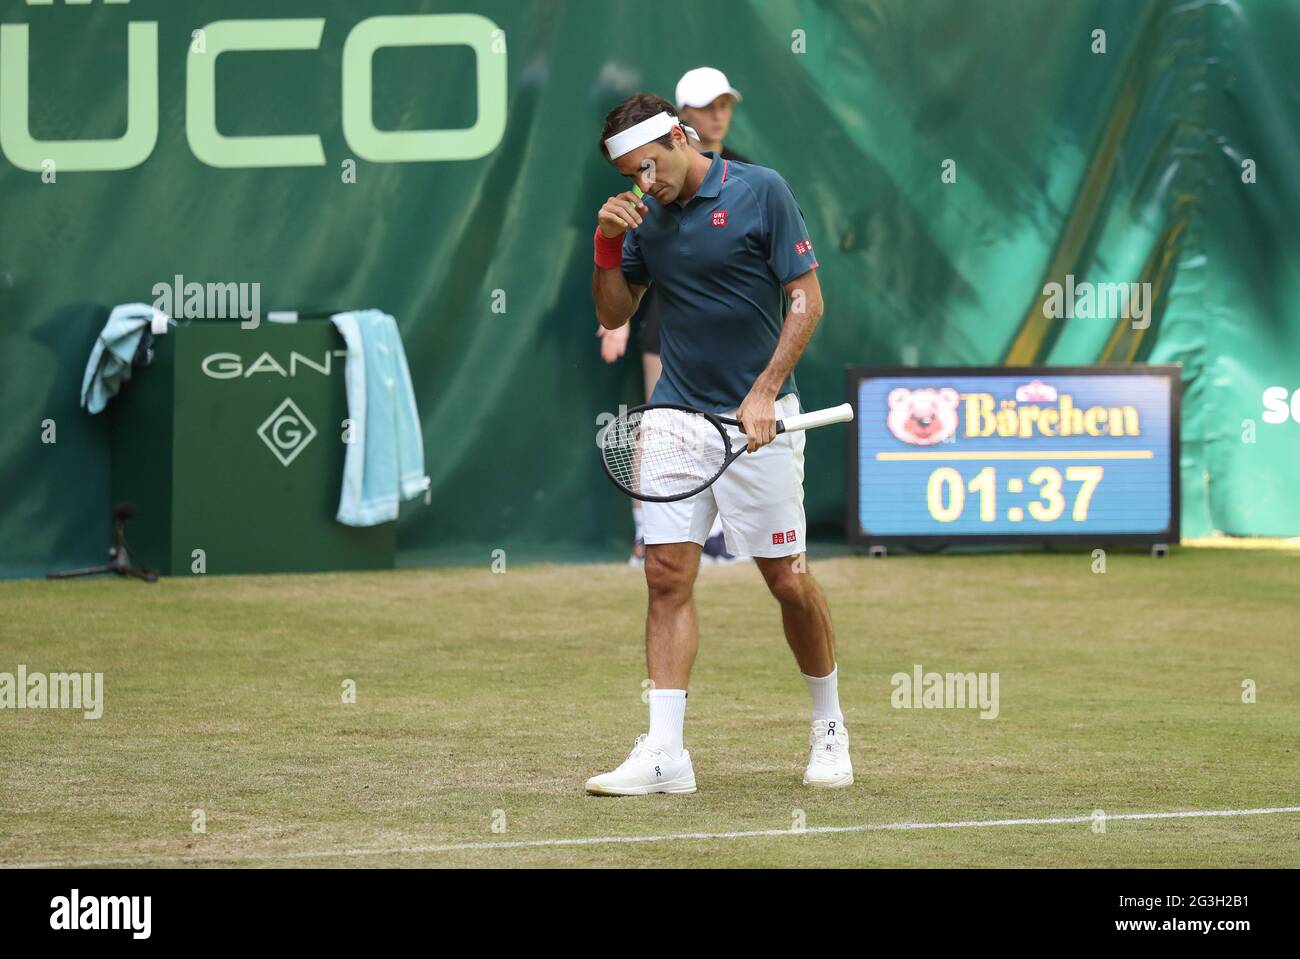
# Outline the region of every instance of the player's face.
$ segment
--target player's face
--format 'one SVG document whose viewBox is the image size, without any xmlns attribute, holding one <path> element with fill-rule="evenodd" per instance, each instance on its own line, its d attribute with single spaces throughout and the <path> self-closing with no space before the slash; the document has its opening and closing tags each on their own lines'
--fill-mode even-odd
<svg viewBox="0 0 1300 959">
<path fill-rule="evenodd" d="M 673 202 L 681 193 L 689 168 L 689 151 L 681 144 L 670 150 L 657 143 L 653 142 L 636 149 L 615 161 L 619 171 L 661 204 Z M 678 128 L 673 134 L 675 142 L 681 135 Z"/>
<path fill-rule="evenodd" d="M 734 97 L 729 94 L 722 94 L 705 107 L 699 108 L 682 108 L 680 114 L 683 120 L 700 134 L 702 140 L 708 143 L 720 143 L 725 140 L 731 122 Z"/>
</svg>

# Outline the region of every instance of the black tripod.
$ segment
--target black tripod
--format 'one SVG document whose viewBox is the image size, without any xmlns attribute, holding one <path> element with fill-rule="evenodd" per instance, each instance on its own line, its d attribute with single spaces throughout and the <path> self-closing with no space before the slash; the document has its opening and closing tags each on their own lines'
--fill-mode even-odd
<svg viewBox="0 0 1300 959">
<path fill-rule="evenodd" d="M 110 562 L 90 567 L 47 573 L 47 579 L 58 579 L 80 577 L 106 573 L 110 573 L 137 578 L 147 582 L 155 582 L 159 579 L 157 572 L 144 569 L 133 564 L 130 558 L 125 539 L 125 527 L 127 522 L 135 517 L 137 513 L 136 505 L 132 502 L 122 502 L 115 505 L 113 512 L 114 518 L 116 545 L 109 550 Z"/>
</svg>

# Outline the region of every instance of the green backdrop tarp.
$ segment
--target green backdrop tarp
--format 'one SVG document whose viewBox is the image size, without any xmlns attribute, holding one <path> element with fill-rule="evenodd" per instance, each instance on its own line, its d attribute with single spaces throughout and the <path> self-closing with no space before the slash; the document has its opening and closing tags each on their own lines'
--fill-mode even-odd
<svg viewBox="0 0 1300 959">
<path fill-rule="evenodd" d="M 406 506 L 399 531 L 400 560 L 518 558 L 615 558 L 628 547 L 629 508 L 598 471 L 594 441 L 597 417 L 639 397 L 637 363 L 601 364 L 588 291 L 594 211 L 621 183 L 594 148 L 604 111 L 639 88 L 670 95 L 685 68 L 717 64 L 743 93 L 729 144 L 786 175 L 802 204 L 819 256 L 828 313 L 798 373 L 806 407 L 842 402 L 844 364 L 1183 362 L 1185 371 L 1183 486 L 1184 533 L 1300 535 L 1300 423 L 1262 421 L 1265 388 L 1300 389 L 1300 188 L 1299 6 L 1291 0 L 1222 3 L 1161 0 L 773 0 L 661 3 L 279 0 L 135 0 L 130 4 L 0 4 L 0 397 L 0 575 L 19 576 L 99 560 L 108 535 L 108 417 L 90 418 L 77 405 L 82 369 L 98 328 L 114 303 L 153 300 L 155 283 L 260 283 L 262 309 L 382 308 L 399 318 L 423 420 L 433 500 Z M 1149 328 L 1093 319 L 1043 320 L 1042 286 L 1067 275 L 1098 282 L 1151 282 L 1157 299 Z M 843 431 L 810 435 L 807 502 L 813 536 L 842 537 Z M 403 38 L 443 43 L 367 48 Z M 386 133 L 447 130 L 421 139 Z"/>
</svg>

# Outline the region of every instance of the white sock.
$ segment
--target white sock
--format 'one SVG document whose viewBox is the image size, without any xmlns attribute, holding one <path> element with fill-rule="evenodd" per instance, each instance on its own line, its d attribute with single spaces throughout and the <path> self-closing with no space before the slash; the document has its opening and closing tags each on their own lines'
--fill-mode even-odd
<svg viewBox="0 0 1300 959">
<path fill-rule="evenodd" d="M 651 689 L 649 693 L 649 730 L 647 741 L 661 747 L 672 756 L 677 757 L 681 755 L 683 750 L 683 736 L 684 716 L 687 694 L 686 690 L 674 689 Z"/>
<path fill-rule="evenodd" d="M 812 720 L 833 720 L 843 723 L 843 717 L 839 702 L 837 682 L 838 667 L 836 666 L 828 676 L 816 677 L 801 673 L 807 684 L 812 700 Z"/>
</svg>

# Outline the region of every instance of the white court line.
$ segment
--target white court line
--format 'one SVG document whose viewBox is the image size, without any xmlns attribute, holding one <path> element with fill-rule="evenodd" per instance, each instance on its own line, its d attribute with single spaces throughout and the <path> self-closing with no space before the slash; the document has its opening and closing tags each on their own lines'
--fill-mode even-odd
<svg viewBox="0 0 1300 959">
<path fill-rule="evenodd" d="M 0 868 L 62 868 L 164 864 L 177 865 L 228 862 L 301 860 L 341 857 L 428 854 L 454 851 L 586 846 L 613 844 L 785 837 L 864 832 L 1050 825 L 1092 823 L 1094 815 L 1081 816 L 925 823 L 900 823 L 813 827 L 797 830 L 787 829 L 669 834 L 649 836 L 618 836 L 502 841 L 487 841 L 402 847 L 326 850 L 274 853 L 221 854 L 190 856 L 157 856 L 77 861 L 69 860 L 23 863 L 0 863 Z M 1300 813 L 1300 806 L 1225 810 L 1105 814 L 1104 821 L 1121 821 L 1229 817 Z"/>
</svg>

